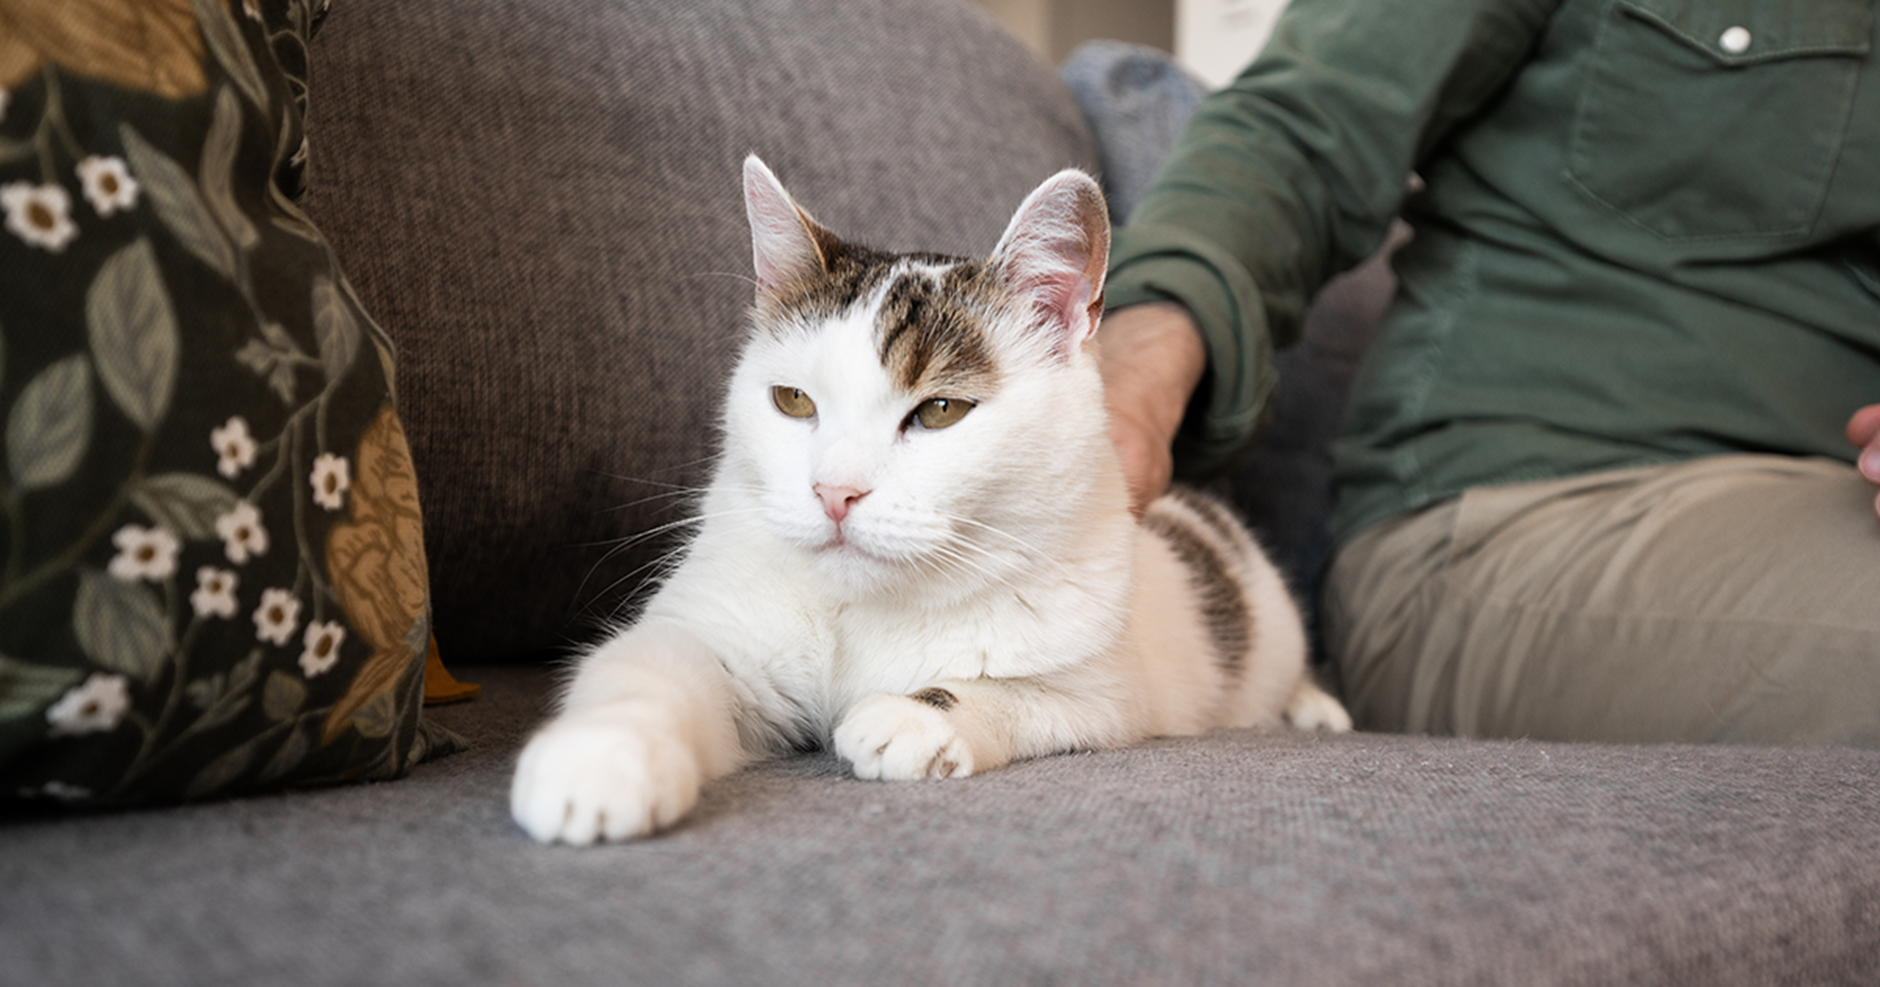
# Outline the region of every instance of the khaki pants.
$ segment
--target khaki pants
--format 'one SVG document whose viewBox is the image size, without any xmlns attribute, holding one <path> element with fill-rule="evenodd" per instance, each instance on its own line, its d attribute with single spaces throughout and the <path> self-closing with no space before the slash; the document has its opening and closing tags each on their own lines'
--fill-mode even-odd
<svg viewBox="0 0 1880 987">
<path fill-rule="evenodd" d="M 1474 736 L 1625 742 L 1722 742 L 1880 746 L 1880 521 L 1874 517 L 1874 491 L 1848 464 L 1745 454 L 1469 492 L 1459 499 L 1366 529 L 1339 553 L 1327 578 L 1323 605 L 1327 640 L 1349 707 L 1362 729 Z"/>
</svg>

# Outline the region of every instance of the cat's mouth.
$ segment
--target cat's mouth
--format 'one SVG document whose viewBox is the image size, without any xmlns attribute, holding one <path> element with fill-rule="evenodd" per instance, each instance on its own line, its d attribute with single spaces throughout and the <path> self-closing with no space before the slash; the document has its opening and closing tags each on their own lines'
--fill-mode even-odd
<svg viewBox="0 0 1880 987">
<path fill-rule="evenodd" d="M 824 555 L 857 555 L 873 559 L 878 558 L 865 548 L 855 543 L 838 524 L 831 536 L 816 551 Z"/>
<path fill-rule="evenodd" d="M 860 562 L 881 566 L 893 565 L 893 560 L 860 543 L 853 538 L 851 532 L 844 530 L 844 526 L 838 524 L 831 535 L 813 551 L 819 558 L 849 564 Z"/>
</svg>

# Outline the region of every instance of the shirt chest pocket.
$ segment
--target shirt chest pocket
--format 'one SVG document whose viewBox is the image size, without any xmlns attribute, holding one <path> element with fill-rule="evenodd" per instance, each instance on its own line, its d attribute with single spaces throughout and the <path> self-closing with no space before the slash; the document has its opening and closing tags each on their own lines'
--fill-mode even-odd
<svg viewBox="0 0 1880 987">
<path fill-rule="evenodd" d="M 1567 172 L 1580 191 L 1666 240 L 1793 237 L 1806 235 L 1821 205 L 1846 133 L 1856 83 L 1873 42 L 1873 0 L 1613 0 L 1600 24 L 1573 126 Z"/>
</svg>

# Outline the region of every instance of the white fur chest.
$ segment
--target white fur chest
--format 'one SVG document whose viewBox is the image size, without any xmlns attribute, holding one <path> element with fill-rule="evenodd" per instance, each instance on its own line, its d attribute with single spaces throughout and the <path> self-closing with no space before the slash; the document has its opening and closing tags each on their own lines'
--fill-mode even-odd
<svg viewBox="0 0 1880 987">
<path fill-rule="evenodd" d="M 1085 580 L 1038 580 L 1021 587 L 999 587 L 947 606 L 930 608 L 889 601 L 833 606 L 827 614 L 831 650 L 825 708 L 833 718 L 862 696 L 877 692 L 905 694 L 942 680 L 1031 677 L 1062 670 L 1108 652 L 1120 639 L 1131 586 L 1126 576 L 1109 575 Z"/>
<path fill-rule="evenodd" d="M 800 550 L 747 528 L 740 538 L 721 530 L 705 532 L 682 568 L 650 604 L 645 618 L 685 622 L 705 640 L 745 689 L 740 701 L 773 723 L 792 723 L 824 735 L 855 701 L 873 692 L 910 693 L 940 680 L 1039 676 L 1102 656 L 1119 643 L 1134 589 L 1127 549 L 1076 557 L 938 606 L 904 594 L 865 600 L 846 599 L 816 578 L 804 564 Z"/>
</svg>

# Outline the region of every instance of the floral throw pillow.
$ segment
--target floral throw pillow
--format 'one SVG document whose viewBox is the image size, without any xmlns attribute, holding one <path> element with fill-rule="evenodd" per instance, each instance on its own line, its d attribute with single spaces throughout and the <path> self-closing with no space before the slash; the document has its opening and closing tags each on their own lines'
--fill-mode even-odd
<svg viewBox="0 0 1880 987">
<path fill-rule="evenodd" d="M 100 804 L 185 800 L 257 789 L 396 776 L 441 744 L 418 717 L 428 632 L 428 589 L 415 475 L 392 400 L 393 348 L 360 307 L 324 240 L 296 205 L 308 152 L 302 133 L 306 54 L 322 0 L 8 0 L 0 6 L 0 470 L 0 795 Z"/>
</svg>

